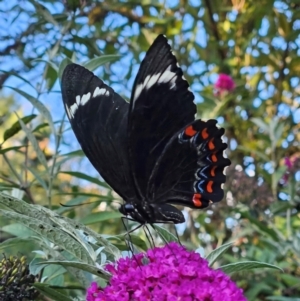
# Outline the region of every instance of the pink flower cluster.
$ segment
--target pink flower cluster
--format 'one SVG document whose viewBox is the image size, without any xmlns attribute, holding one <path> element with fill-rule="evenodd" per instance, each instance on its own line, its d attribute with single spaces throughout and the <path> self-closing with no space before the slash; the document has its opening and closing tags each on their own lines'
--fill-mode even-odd
<svg viewBox="0 0 300 301">
<path fill-rule="evenodd" d="M 283 185 L 287 185 L 289 180 L 290 176 L 292 176 L 299 170 L 300 166 L 300 158 L 297 154 L 290 157 L 285 157 L 284 160 L 284 164 L 287 168 L 287 169 L 283 176 L 281 180 L 283 184 Z"/>
<path fill-rule="evenodd" d="M 220 95 L 224 93 L 225 92 L 232 92 L 235 88 L 235 83 L 231 76 L 227 75 L 228 74 L 221 73 L 218 78 L 214 86 L 216 90 L 216 95 Z"/>
<path fill-rule="evenodd" d="M 208 262 L 197 253 L 188 251 L 183 247 L 175 243 L 171 243 L 162 248 L 155 248 L 147 251 L 146 255 L 142 254 L 135 255 L 135 258 L 131 258 L 120 259 L 115 266 L 111 264 L 107 265 L 106 269 L 112 274 L 109 284 L 103 289 L 98 289 L 96 282 L 92 283 L 87 292 L 87 301 L 175 301 L 246 301 L 242 289 L 238 288 L 234 282 L 225 273 L 220 270 L 213 270 L 208 266 Z"/>
</svg>

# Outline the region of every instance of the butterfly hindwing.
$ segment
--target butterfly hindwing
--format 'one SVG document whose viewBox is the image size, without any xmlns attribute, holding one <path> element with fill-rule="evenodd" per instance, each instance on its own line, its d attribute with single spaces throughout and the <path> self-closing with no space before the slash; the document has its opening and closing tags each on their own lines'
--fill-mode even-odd
<svg viewBox="0 0 300 301">
<path fill-rule="evenodd" d="M 81 66 L 76 64 L 70 64 L 65 68 L 62 78 L 62 92 L 64 104 L 66 111 L 74 132 L 85 154 L 93 165 L 103 178 L 119 195 L 125 199 L 134 197 L 134 188 L 129 171 L 127 149 L 127 130 L 128 112 L 129 104 L 111 88 L 106 85 L 97 77 L 93 73 Z"/>
<path fill-rule="evenodd" d="M 221 137 L 224 133 L 224 129 L 216 127 L 216 120 L 203 121 L 199 119 L 193 122 L 174 135 L 165 148 L 153 172 L 153 176 L 150 178 L 147 195 L 153 195 L 156 202 L 178 204 L 194 208 L 201 209 L 207 207 L 209 204 L 221 201 L 224 195 L 222 185 L 225 181 L 224 168 L 230 165 L 230 160 L 223 156 L 223 152 L 228 145 L 222 141 Z"/>
</svg>

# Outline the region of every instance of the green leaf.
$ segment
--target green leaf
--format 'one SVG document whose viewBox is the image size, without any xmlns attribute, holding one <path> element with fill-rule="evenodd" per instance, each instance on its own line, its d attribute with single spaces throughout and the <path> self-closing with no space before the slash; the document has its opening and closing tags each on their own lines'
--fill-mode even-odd
<svg viewBox="0 0 300 301">
<path fill-rule="evenodd" d="M 0 71 L 2 73 L 12 75 L 20 79 L 28 84 L 32 87 L 34 88 L 31 82 L 26 79 L 25 78 L 20 76 L 20 75 L 13 71 L 7 72 L 9 71 L 1 70 Z"/>
<path fill-rule="evenodd" d="M 32 132 L 35 133 L 33 132 L 38 132 L 39 130 L 49 126 L 49 124 L 47 123 L 43 123 L 41 124 L 40 124 L 33 129 Z"/>
<path fill-rule="evenodd" d="M 110 219 L 114 219 L 119 218 L 122 216 L 121 213 L 117 212 L 96 212 L 98 213 L 93 213 L 87 216 L 80 220 L 80 222 L 86 225 L 88 225 L 97 223 L 105 221 Z"/>
<path fill-rule="evenodd" d="M 79 150 L 74 151 L 67 153 L 59 155 L 62 156 L 68 156 L 72 157 L 81 156 L 81 157 L 85 155 L 84 154 L 82 150 L 81 149 Z"/>
<path fill-rule="evenodd" d="M 22 146 L 10 147 L 4 149 L 0 149 L 0 154 L 3 154 L 12 150 L 19 150 L 19 149 L 24 147 L 23 144 Z"/>
<path fill-rule="evenodd" d="M 16 249 L 24 248 L 27 243 L 30 246 L 32 246 L 32 242 L 30 239 L 26 238 L 15 237 L 13 238 L 9 238 L 4 241 L 0 243 L 0 249 L 2 252 L 7 248 L 16 247 Z M 20 226 L 24 228 L 24 227 L 20 225 Z M 4 231 L 2 228 L 0 229 Z"/>
<path fill-rule="evenodd" d="M 79 269 L 88 272 L 104 279 L 107 280 L 110 278 L 110 274 L 107 272 L 102 268 L 95 265 L 91 265 L 84 263 L 76 261 L 45 261 L 43 262 L 38 263 L 41 264 L 50 264 L 61 265 L 65 267 L 71 267 Z"/>
<path fill-rule="evenodd" d="M 57 73 L 58 73 L 58 69 L 57 65 L 56 65 L 50 61 L 46 61 L 48 60 L 37 58 L 39 59 L 35 59 L 34 62 L 42 62 L 46 63 L 46 64 L 51 66 L 56 72 Z"/>
<path fill-rule="evenodd" d="M 98 179 L 94 177 L 92 177 L 80 172 L 67 171 L 63 171 L 59 173 L 67 174 L 90 182 L 106 188 L 110 188 L 111 189 L 105 182 L 101 181 Z"/>
<path fill-rule="evenodd" d="M 35 181 L 39 181 L 37 182 L 43 187 L 46 192 L 48 188 L 47 185 L 46 181 L 44 181 L 44 180 L 38 172 L 33 168 L 29 166 L 27 166 L 27 169 L 33 174 L 34 178 L 31 183 L 31 184 L 35 182 Z"/>
<path fill-rule="evenodd" d="M 155 230 L 159 235 L 165 243 L 174 242 L 179 242 L 178 238 L 170 232 L 163 227 L 157 225 L 153 225 L 153 227 Z"/>
<path fill-rule="evenodd" d="M 44 74 L 47 84 L 48 92 L 51 91 L 57 79 L 57 70 L 56 70 L 50 65 L 49 64 L 46 68 L 45 72 L 45 76 Z"/>
<path fill-rule="evenodd" d="M 300 74 L 300 57 L 298 56 L 294 58 L 293 58 L 290 63 L 289 66 L 291 71 L 295 72 L 296 73 Z"/>
<path fill-rule="evenodd" d="M 55 211 L 60 214 L 61 214 L 72 209 L 75 209 L 73 208 L 83 204 L 88 198 L 88 196 L 80 196 L 80 195 L 72 199 L 66 203 L 60 204 L 64 205 Z"/>
<path fill-rule="evenodd" d="M 212 266 L 217 259 L 230 247 L 235 243 L 233 242 L 229 242 L 212 251 L 206 258 L 208 260 L 209 264 L 209 266 Z"/>
<path fill-rule="evenodd" d="M 4 132 L 3 137 L 4 141 L 3 142 L 7 140 L 12 137 L 19 132 L 22 128 L 19 122 L 20 121 L 16 121 L 11 127 Z M 21 118 L 24 124 L 27 124 L 37 116 L 38 115 L 33 114 Z"/>
<path fill-rule="evenodd" d="M 87 251 L 85 247 L 83 246 L 77 241 L 67 233 L 55 226 L 50 224 L 44 223 L 39 219 L 24 215 L 14 212 L 0 209 L 0 214 L 2 214 L 8 218 L 19 222 L 23 224 L 30 229 L 40 236 L 47 239 L 53 243 L 59 246 L 64 249 L 71 254 L 76 258 L 85 263 L 94 264 L 94 262 Z"/>
<path fill-rule="evenodd" d="M 6 86 L 6 87 L 11 89 L 15 91 L 21 95 L 29 101 L 44 117 L 48 122 L 52 130 L 53 135 L 54 134 L 56 133 L 53 121 L 51 115 L 49 111 L 44 105 L 44 104 L 39 101 L 39 100 L 25 92 L 19 89 L 14 87 Z"/>
<path fill-rule="evenodd" d="M 285 284 L 289 287 L 295 286 L 300 283 L 300 277 L 298 277 L 288 274 L 284 274 L 280 275 L 281 278 Z"/>
<path fill-rule="evenodd" d="M 289 297 L 273 296 L 269 296 L 271 297 L 266 297 L 266 300 L 277 301 L 300 301 L 300 296 L 299 298 L 295 297 Z"/>
<path fill-rule="evenodd" d="M 30 130 L 31 129 L 28 129 L 22 120 L 17 115 L 20 124 L 27 137 L 31 144 L 40 162 L 45 168 L 47 171 L 48 167 L 48 166 L 46 158 L 44 154 L 40 148 L 38 143 L 35 137 Z"/>
<path fill-rule="evenodd" d="M 276 15 L 277 15 L 279 26 L 278 25 L 278 30 L 279 34 L 283 36 L 283 37 L 287 37 L 290 33 L 291 29 L 291 26 L 289 22 L 288 21 L 287 17 L 285 13 L 281 13 L 277 11 L 279 10 L 274 9 Z"/>
<path fill-rule="evenodd" d="M 44 20 L 45 20 L 50 23 L 51 23 L 55 26 L 58 26 L 58 24 L 54 18 L 53 19 L 53 15 L 47 8 L 47 7 L 35 1 L 31 0 L 29 0 L 34 6 L 36 10 L 37 15 Z"/>
<path fill-rule="evenodd" d="M 138 235 L 134 235 L 130 234 L 130 236 L 129 241 L 143 250 L 147 250 L 148 249 L 146 241 L 145 241 L 139 236 Z M 128 241 L 128 235 L 126 234 L 124 235 L 118 235 L 122 237 L 122 240 L 127 239 Z M 128 250 L 127 246 L 126 249 L 127 250 Z"/>
<path fill-rule="evenodd" d="M 255 154 L 260 158 L 266 161 L 267 163 L 270 160 L 268 156 L 264 153 L 252 148 L 241 146 L 239 146 L 236 148 L 250 154 L 252 153 Z"/>
<path fill-rule="evenodd" d="M 121 55 L 104 55 L 90 60 L 84 63 L 83 64 L 84 67 L 91 71 L 93 71 L 100 66 L 101 66 L 109 62 L 113 62 L 121 58 Z"/>
<path fill-rule="evenodd" d="M 265 132 L 269 134 L 270 132 L 269 125 L 264 122 L 261 118 L 251 118 L 251 121 L 255 124 Z"/>
<path fill-rule="evenodd" d="M 56 301 L 73 301 L 73 298 L 68 297 L 68 295 L 62 292 L 62 289 L 59 289 L 61 290 L 51 288 L 50 286 L 42 283 L 34 283 L 33 286 L 44 295 Z"/>
<path fill-rule="evenodd" d="M 281 121 L 279 121 L 274 130 L 274 142 L 276 145 L 278 141 L 283 138 L 283 133 L 285 125 L 285 123 Z"/>
<path fill-rule="evenodd" d="M 10 234 L 15 236 L 20 239 L 27 239 L 28 241 L 32 241 L 28 238 L 34 236 L 35 233 L 29 229 L 25 227 L 24 226 L 24 225 L 18 223 L 14 223 L 2 227 L 1 229 L 2 231 Z M 1 199 L 0 202 L 1 204 Z"/>
<path fill-rule="evenodd" d="M 235 273 L 233 272 L 247 271 L 252 269 L 265 268 L 269 268 L 278 270 L 283 271 L 282 269 L 274 265 L 266 263 L 255 261 L 244 261 L 246 262 L 241 262 L 228 264 L 220 267 L 226 274 Z"/>
<path fill-rule="evenodd" d="M 257 231 L 262 232 L 269 235 L 274 241 L 278 241 L 279 239 L 277 232 L 273 229 L 269 228 L 268 226 L 261 222 L 256 218 L 252 216 L 251 215 L 249 212 L 250 211 L 242 210 L 238 212 L 240 212 L 242 218 L 244 218 L 248 220 L 252 223 L 252 225 L 256 226 Z"/>
</svg>

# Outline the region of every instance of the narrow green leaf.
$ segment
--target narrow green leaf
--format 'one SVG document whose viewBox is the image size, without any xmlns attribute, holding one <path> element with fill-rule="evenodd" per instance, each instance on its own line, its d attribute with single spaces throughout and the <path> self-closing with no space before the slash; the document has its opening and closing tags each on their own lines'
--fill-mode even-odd
<svg viewBox="0 0 300 301">
<path fill-rule="evenodd" d="M 67 294 L 62 293 L 62 290 L 54 289 L 49 286 L 49 285 L 41 283 L 34 283 L 33 286 L 44 295 L 56 301 L 73 301 L 73 298 L 68 297 Z"/>
<path fill-rule="evenodd" d="M 258 118 L 251 118 L 251 121 L 259 127 L 264 131 L 269 134 L 270 132 L 270 130 L 268 124 L 265 123 L 262 119 Z"/>
<path fill-rule="evenodd" d="M 209 264 L 209 266 L 212 266 L 217 259 L 230 247 L 235 243 L 233 242 L 229 242 L 212 251 L 206 258 L 208 260 Z"/>
<path fill-rule="evenodd" d="M 88 196 L 77 196 L 66 203 L 60 204 L 64 205 L 55 211 L 60 214 L 61 214 L 67 211 L 69 211 L 83 204 L 88 198 Z"/>
<path fill-rule="evenodd" d="M 26 126 L 22 120 L 17 116 L 21 126 L 31 144 L 33 148 L 36 153 L 37 157 L 42 165 L 44 166 L 47 171 L 48 167 L 48 166 L 46 158 L 44 154 L 40 148 L 38 143 L 35 137 L 32 133 Z"/>
<path fill-rule="evenodd" d="M 98 179 L 94 177 L 92 177 L 80 172 L 67 171 L 63 171 L 59 173 L 67 174 L 90 182 L 106 188 L 110 188 L 105 182 L 101 181 Z"/>
<path fill-rule="evenodd" d="M 68 156 L 73 157 L 80 156 L 84 156 L 84 154 L 82 150 L 81 149 L 67 153 L 59 155 L 62 156 Z"/>
<path fill-rule="evenodd" d="M 39 100 L 25 92 L 19 89 L 14 87 L 6 86 L 6 87 L 11 89 L 15 91 L 21 95 L 29 101 L 44 117 L 48 122 L 52 130 L 53 135 L 54 134 L 56 133 L 53 121 L 51 115 L 49 111 L 45 106 L 44 104 L 39 101 Z"/>
<path fill-rule="evenodd" d="M 240 212 L 242 218 L 244 218 L 248 220 L 252 223 L 252 225 L 256 226 L 257 231 L 262 232 L 269 235 L 274 241 L 278 241 L 279 239 L 277 232 L 273 229 L 268 227 L 268 226 L 261 222 L 256 218 L 252 216 L 251 215 L 249 212 L 250 211 L 242 210 L 238 212 Z"/>
<path fill-rule="evenodd" d="M 10 147 L 4 149 L 0 149 L 0 154 L 3 154 L 12 150 L 19 150 L 19 149 L 24 147 L 23 144 L 22 146 Z"/>
<path fill-rule="evenodd" d="M 47 181 L 44 181 L 42 177 L 36 172 L 38 171 L 33 170 L 35 169 L 29 166 L 27 166 L 27 169 L 34 175 L 34 179 L 32 180 L 31 184 L 35 182 L 36 181 L 38 181 L 41 186 L 47 191 L 48 189 L 46 182 Z"/>
<path fill-rule="evenodd" d="M 13 237 L 15 238 L 9 238 L 4 241 L 0 243 L 0 249 L 2 253 L 6 248 L 10 248 L 15 247 L 18 249 L 26 247 L 25 246 L 25 244 L 32 245 L 32 240 L 31 240 L 27 238 Z"/>
<path fill-rule="evenodd" d="M 300 57 L 298 56 L 296 57 L 294 57 L 291 61 L 289 65 L 289 69 L 294 72 L 299 74 L 300 72 Z"/>
<path fill-rule="evenodd" d="M 27 227 L 32 230 L 40 236 L 45 238 L 64 249 L 82 262 L 90 264 L 94 264 L 94 262 L 85 248 L 77 241 L 67 233 L 60 229 L 49 224 L 45 223 L 38 219 L 28 216 L 22 215 L 18 213 L 10 211 L 0 209 L 0 213 L 10 219 L 15 220 L 23 224 Z"/>
<path fill-rule="evenodd" d="M 46 61 L 48 60 L 37 58 L 39 59 L 32 60 L 35 62 L 43 62 L 49 65 L 58 73 L 58 66 L 51 62 L 52 61 Z"/>
<path fill-rule="evenodd" d="M 47 87 L 48 92 L 52 90 L 52 89 L 55 84 L 58 77 L 57 70 L 56 70 L 50 65 L 49 64 L 45 70 L 44 77 L 46 79 Z"/>
<path fill-rule="evenodd" d="M 121 58 L 121 55 L 104 55 L 90 60 L 84 63 L 83 64 L 84 67 L 91 71 L 93 71 L 100 66 L 101 66 L 109 62 L 113 62 Z"/>
<path fill-rule="evenodd" d="M 271 297 L 266 297 L 266 300 L 277 301 L 300 301 L 300 296 L 299 298 L 297 297 L 290 297 L 274 296 L 269 296 Z"/>
<path fill-rule="evenodd" d="M 22 77 L 17 73 L 13 71 L 7 72 L 9 71 L 1 70 L 0 71 L 2 73 L 9 74 L 14 76 L 20 79 L 28 84 L 32 87 L 34 88 L 34 87 L 31 82 L 26 79 L 23 77 Z"/>
<path fill-rule="evenodd" d="M 4 132 L 3 137 L 3 142 L 7 140 L 12 137 L 19 132 L 22 128 L 19 122 L 20 121 L 16 121 L 11 127 Z M 33 114 L 21 118 L 24 124 L 27 124 L 37 116 L 38 115 Z"/>
<path fill-rule="evenodd" d="M 80 220 L 80 222 L 86 225 L 88 225 L 105 221 L 110 219 L 114 219 L 119 218 L 122 216 L 121 213 L 117 212 L 96 212 L 98 213 L 93 213 L 87 216 Z"/>
<path fill-rule="evenodd" d="M 279 122 L 275 128 L 274 131 L 275 144 L 277 144 L 278 141 L 283 138 L 283 133 L 285 125 L 285 123 L 283 122 Z"/>
<path fill-rule="evenodd" d="M 293 275 L 287 274 L 284 274 L 280 275 L 281 278 L 285 284 L 289 287 L 295 286 L 300 283 L 300 279 L 299 275 L 298 277 Z"/>
<path fill-rule="evenodd" d="M 279 25 L 278 27 L 278 31 L 280 35 L 284 37 L 288 37 L 291 31 L 291 24 L 288 20 L 288 18 L 285 13 L 281 13 L 277 10 L 275 8 L 275 13 L 277 16 Z"/>
<path fill-rule="evenodd" d="M 71 267 L 76 268 L 81 270 L 86 271 L 104 279 L 107 280 L 110 278 L 110 274 L 103 269 L 95 265 L 91 265 L 84 263 L 76 261 L 44 261 L 46 262 L 41 262 L 38 264 L 50 264 L 61 265 L 65 267 Z"/>
<path fill-rule="evenodd" d="M 32 130 L 33 134 L 35 132 L 37 132 L 41 129 L 49 126 L 49 124 L 47 123 L 44 123 L 40 124 Z"/>
<path fill-rule="evenodd" d="M 167 243 L 172 242 L 178 242 L 178 238 L 170 232 L 163 227 L 157 225 L 153 225 L 153 227 L 162 239 L 163 241 Z"/>
<path fill-rule="evenodd" d="M 8 233 L 21 239 L 27 239 L 31 244 L 33 239 L 31 239 L 35 234 L 34 232 L 27 228 L 23 225 L 19 223 L 13 223 L 2 227 L 1 230 L 4 232 Z"/>
<path fill-rule="evenodd" d="M 253 153 L 257 155 L 259 157 L 267 162 L 271 159 L 264 153 L 251 148 L 246 147 L 242 146 L 238 146 L 237 148 L 241 150 L 249 153 Z"/>
<path fill-rule="evenodd" d="M 247 271 L 252 269 L 265 268 L 269 268 L 278 270 L 283 271 L 282 269 L 274 265 L 266 263 L 255 261 L 244 261 L 246 262 L 241 262 L 228 264 L 220 267 L 226 274 L 235 273 L 233 272 Z"/>
</svg>

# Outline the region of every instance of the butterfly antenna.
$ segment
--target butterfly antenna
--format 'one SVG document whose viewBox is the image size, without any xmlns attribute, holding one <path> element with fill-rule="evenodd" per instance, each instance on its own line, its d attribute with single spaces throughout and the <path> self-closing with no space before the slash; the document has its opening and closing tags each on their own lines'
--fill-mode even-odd
<svg viewBox="0 0 300 301">
<path fill-rule="evenodd" d="M 121 217 L 121 220 L 126 232 L 124 236 L 125 240 L 125 243 L 129 249 L 133 256 L 134 256 L 133 244 L 131 239 L 130 232 L 132 231 L 128 231 L 128 228 L 125 222 L 125 220 L 128 221 L 128 218 L 126 217 Z"/>
<path fill-rule="evenodd" d="M 124 227 L 126 231 L 125 236 L 124 234 L 125 239 L 125 243 L 128 247 L 130 252 L 131 252 L 133 257 L 137 263 L 140 268 L 140 265 L 135 256 L 134 251 L 134 245 L 131 238 L 130 233 L 134 232 L 135 231 L 143 226 L 144 226 L 144 224 L 140 224 L 132 230 L 128 231 L 128 228 L 125 223 L 125 220 L 134 220 L 124 216 L 122 217 L 121 218 L 122 222 Z"/>
<path fill-rule="evenodd" d="M 179 237 L 177 229 L 174 223 L 174 227 L 176 235 L 177 240 L 180 245 L 181 247 L 182 245 L 182 244 Z"/>
<path fill-rule="evenodd" d="M 145 234 L 148 241 L 149 241 L 150 247 L 150 248 L 154 248 L 155 247 L 155 243 L 153 237 L 147 224 L 145 224 L 143 228 Z"/>
</svg>

